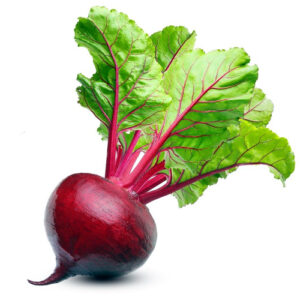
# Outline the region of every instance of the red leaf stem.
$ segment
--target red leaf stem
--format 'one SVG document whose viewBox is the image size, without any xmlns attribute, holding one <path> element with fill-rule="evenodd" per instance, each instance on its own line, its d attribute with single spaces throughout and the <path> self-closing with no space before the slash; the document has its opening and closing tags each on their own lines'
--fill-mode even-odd
<svg viewBox="0 0 300 300">
<path fill-rule="evenodd" d="M 134 135 L 128 148 L 125 153 L 125 154 L 120 162 L 117 166 L 116 173 L 115 171 L 115 176 L 120 176 L 120 173 L 121 175 L 123 169 L 125 168 L 126 164 L 127 163 L 129 158 L 132 154 L 135 147 L 141 135 L 141 131 L 139 130 L 137 131 L 136 131 Z"/>
<path fill-rule="evenodd" d="M 113 112 L 111 123 L 109 127 L 108 144 L 107 148 L 106 171 L 105 177 L 108 178 L 112 176 L 115 170 L 116 157 L 117 143 L 117 121 L 119 105 L 119 68 L 115 56 L 113 52 L 112 47 L 109 43 L 104 33 L 97 25 L 93 20 L 91 20 L 95 27 L 103 38 L 112 58 L 113 62 L 114 62 L 114 66 L 110 66 L 115 69 L 115 94 Z"/>
<path fill-rule="evenodd" d="M 132 188 L 134 191 L 138 191 L 149 179 L 159 172 L 165 169 L 165 162 L 163 161 L 155 165 L 149 170 L 145 173 L 144 171 L 144 175 L 140 177 L 140 179 L 134 184 Z"/>
<path fill-rule="evenodd" d="M 252 163 L 237 163 L 224 168 L 218 169 L 208 172 L 204 174 L 200 174 L 194 177 L 189 179 L 182 182 L 173 184 L 164 188 L 148 192 L 144 194 L 141 194 L 139 198 L 141 202 L 141 203 L 146 204 L 154 200 L 175 192 L 195 182 L 207 177 L 235 168 L 240 166 L 249 165 L 257 165 L 259 164 L 266 165 L 270 166 L 274 168 L 275 167 L 267 163 L 259 162 L 254 162 Z"/>
<path fill-rule="evenodd" d="M 162 183 L 168 179 L 168 176 L 165 174 L 161 174 L 163 173 L 159 174 L 158 174 L 150 179 L 150 180 L 142 185 L 140 189 L 136 191 L 138 194 L 142 194 L 145 193 L 150 190 Z"/>
</svg>

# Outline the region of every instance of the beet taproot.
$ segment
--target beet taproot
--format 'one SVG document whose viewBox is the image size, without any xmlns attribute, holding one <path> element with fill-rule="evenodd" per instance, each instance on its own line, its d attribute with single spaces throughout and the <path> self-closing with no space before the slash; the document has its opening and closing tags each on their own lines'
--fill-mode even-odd
<svg viewBox="0 0 300 300">
<path fill-rule="evenodd" d="M 46 209 L 45 224 L 48 237 L 56 255 L 57 265 L 53 274 L 43 281 L 28 281 L 36 285 L 43 285 L 57 282 L 67 277 L 77 275 L 88 275 L 100 277 L 111 277 L 123 275 L 141 266 L 148 258 L 155 246 L 157 234 L 155 223 L 147 207 L 138 201 L 138 196 L 97 175 L 82 173 L 69 176 L 55 189 L 50 198 Z"/>
</svg>

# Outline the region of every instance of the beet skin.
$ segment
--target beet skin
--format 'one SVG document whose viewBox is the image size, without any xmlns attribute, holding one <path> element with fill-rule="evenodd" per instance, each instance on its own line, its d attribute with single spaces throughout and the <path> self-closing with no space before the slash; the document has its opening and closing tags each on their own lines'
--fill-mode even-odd
<svg viewBox="0 0 300 300">
<path fill-rule="evenodd" d="M 79 274 L 103 277 L 110 277 L 123 275 L 141 266 L 148 258 L 155 246 L 157 234 L 155 223 L 147 207 L 138 201 L 138 196 L 129 192 L 117 185 L 97 175 L 81 173 L 68 176 L 54 191 L 49 200 L 46 211 L 45 224 L 48 237 L 56 255 L 57 265 L 53 274 L 41 282 L 28 281 L 33 284 L 42 285 L 57 282 L 67 277 Z"/>
</svg>

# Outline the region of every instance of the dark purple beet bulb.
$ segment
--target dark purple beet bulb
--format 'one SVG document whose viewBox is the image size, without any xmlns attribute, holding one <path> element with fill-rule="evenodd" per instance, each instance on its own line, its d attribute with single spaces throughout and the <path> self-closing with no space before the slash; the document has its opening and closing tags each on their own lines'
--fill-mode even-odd
<svg viewBox="0 0 300 300">
<path fill-rule="evenodd" d="M 138 196 L 130 193 L 121 187 L 97 175 L 82 173 L 68 176 L 54 191 L 49 200 L 46 211 L 45 224 L 48 237 L 56 255 L 57 265 L 53 274 L 43 281 L 28 281 L 36 285 L 44 285 L 57 282 L 70 276 L 81 275 L 87 275 L 101 277 L 113 277 L 123 275 L 141 266 L 148 258 L 155 246 L 157 234 L 155 223 L 147 207 L 138 200 Z"/>
</svg>

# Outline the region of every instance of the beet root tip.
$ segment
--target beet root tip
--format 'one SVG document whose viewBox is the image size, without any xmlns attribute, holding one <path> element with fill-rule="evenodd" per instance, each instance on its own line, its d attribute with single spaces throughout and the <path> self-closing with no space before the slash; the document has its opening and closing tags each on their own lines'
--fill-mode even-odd
<svg viewBox="0 0 300 300">
<path fill-rule="evenodd" d="M 56 283 L 65 279 L 70 276 L 68 273 L 68 268 L 62 265 L 59 265 L 49 277 L 44 280 L 40 281 L 36 281 L 28 280 L 29 283 L 33 285 L 46 285 L 54 283 Z"/>
</svg>

